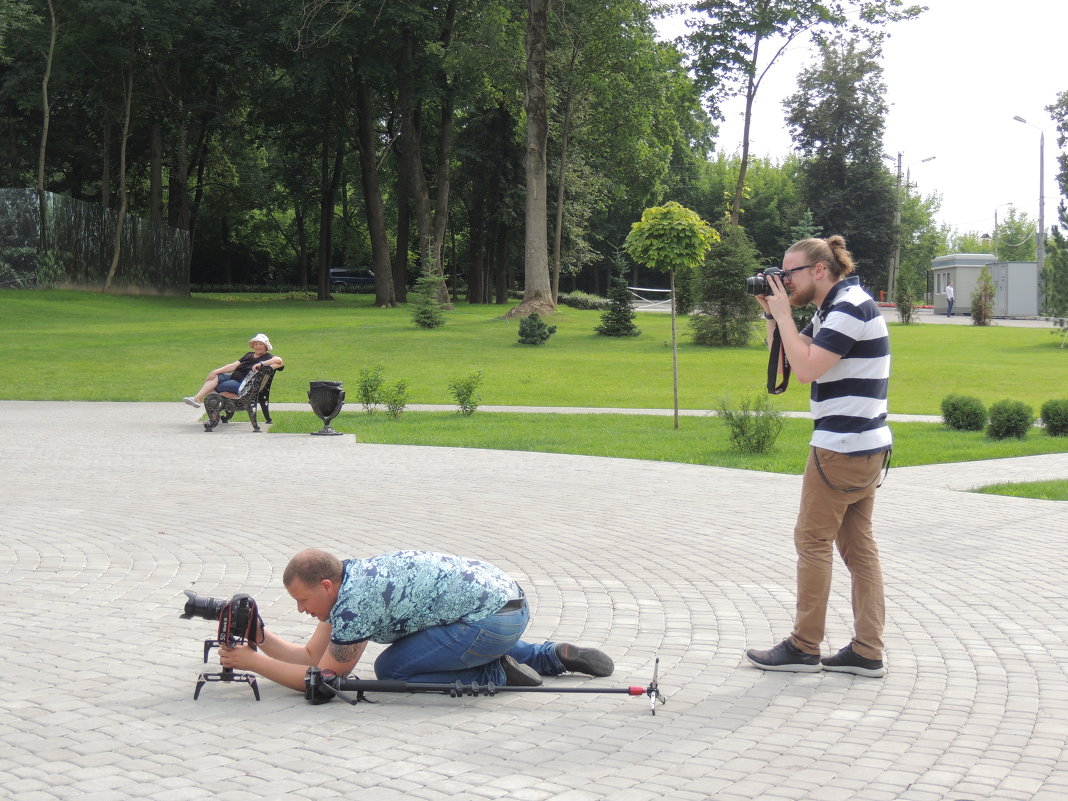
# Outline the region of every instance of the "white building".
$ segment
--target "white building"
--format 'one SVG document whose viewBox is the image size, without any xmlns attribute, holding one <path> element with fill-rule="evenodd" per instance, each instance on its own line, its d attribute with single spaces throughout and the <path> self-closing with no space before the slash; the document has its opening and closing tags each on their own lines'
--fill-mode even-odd
<svg viewBox="0 0 1068 801">
<path fill-rule="evenodd" d="M 995 289 L 993 317 L 1037 317 L 1039 312 L 1039 279 L 1037 262 L 998 262 L 993 254 L 951 254 L 935 258 L 932 263 L 933 299 L 934 314 L 945 314 L 947 310 L 945 289 L 949 281 L 953 283 L 955 294 L 954 314 L 970 314 L 972 296 L 977 286 L 982 268 L 988 266 Z"/>
</svg>

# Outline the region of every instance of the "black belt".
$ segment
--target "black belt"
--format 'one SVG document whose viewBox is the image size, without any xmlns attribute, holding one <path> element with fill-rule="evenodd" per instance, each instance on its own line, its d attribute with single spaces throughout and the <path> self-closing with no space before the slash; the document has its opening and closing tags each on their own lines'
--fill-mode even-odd
<svg viewBox="0 0 1068 801">
<path fill-rule="evenodd" d="M 501 612 L 512 611 L 522 609 L 526 604 L 525 594 L 521 588 L 519 590 L 520 594 L 519 598 L 510 600 L 497 611 Z"/>
</svg>

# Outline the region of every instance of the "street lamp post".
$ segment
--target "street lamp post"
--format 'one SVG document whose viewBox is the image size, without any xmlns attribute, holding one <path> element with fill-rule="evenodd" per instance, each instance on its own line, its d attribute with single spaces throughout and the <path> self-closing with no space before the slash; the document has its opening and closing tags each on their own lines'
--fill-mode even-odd
<svg viewBox="0 0 1068 801">
<path fill-rule="evenodd" d="M 1040 134 L 1039 161 L 1039 199 L 1038 220 L 1037 259 L 1038 273 L 1041 280 L 1044 274 L 1045 252 L 1045 240 L 1046 232 L 1044 224 L 1044 129 L 1030 122 L 1018 115 L 1013 117 L 1013 120 L 1030 126 L 1039 130 Z"/>
<path fill-rule="evenodd" d="M 895 298 L 896 283 L 900 266 L 901 236 L 900 228 L 901 224 L 902 192 L 902 159 L 903 153 L 899 151 L 897 155 L 897 168 L 896 177 L 897 192 L 894 225 L 895 250 L 887 285 L 888 299 L 891 303 L 896 303 Z M 918 163 L 926 163 L 934 160 L 936 156 L 929 156 Z M 909 181 L 909 172 L 906 171 L 905 188 L 907 192 Z"/>
</svg>

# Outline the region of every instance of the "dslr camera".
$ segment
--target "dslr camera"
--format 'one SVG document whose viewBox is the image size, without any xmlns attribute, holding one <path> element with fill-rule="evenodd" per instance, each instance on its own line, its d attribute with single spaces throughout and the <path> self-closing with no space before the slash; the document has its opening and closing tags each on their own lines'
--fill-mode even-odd
<svg viewBox="0 0 1068 801">
<path fill-rule="evenodd" d="M 779 267 L 769 267 L 746 279 L 746 293 L 753 296 L 762 295 L 770 295 L 774 294 L 771 285 L 766 278 L 769 276 L 778 276 L 783 281 L 784 271 Z"/>
<path fill-rule="evenodd" d="M 246 594 L 238 593 L 228 600 L 197 595 L 191 590 L 185 590 L 187 598 L 181 618 L 190 619 L 194 617 L 218 621 L 218 634 L 216 639 L 204 641 L 204 663 L 208 661 L 210 649 L 224 645 L 231 648 L 247 643 L 253 649 L 264 640 L 264 627 L 255 600 Z M 202 673 L 198 678 L 194 694 L 194 700 L 198 699 L 201 690 L 208 681 L 249 683 L 257 701 L 261 698 L 254 674 L 236 674 L 232 668 L 225 667 L 217 674 Z"/>
</svg>

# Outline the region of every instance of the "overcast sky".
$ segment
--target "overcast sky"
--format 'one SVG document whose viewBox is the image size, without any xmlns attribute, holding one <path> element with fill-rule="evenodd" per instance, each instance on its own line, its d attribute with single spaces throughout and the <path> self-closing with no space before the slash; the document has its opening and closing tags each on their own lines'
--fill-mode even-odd
<svg viewBox="0 0 1068 801">
<path fill-rule="evenodd" d="M 1039 203 L 1039 129 L 1012 120 L 1017 114 L 1045 131 L 1045 226 L 1054 225 L 1061 194 L 1056 179 L 1057 133 L 1046 107 L 1056 102 L 1058 93 L 1068 91 L 1068 3 L 1063 0 L 927 0 L 928 10 L 915 21 L 891 26 L 892 35 L 884 48 L 884 76 L 890 105 L 884 142 L 890 168 L 896 170 L 896 153 L 901 151 L 903 167 L 920 193 L 938 192 L 943 196 L 939 220 L 962 231 L 992 232 L 995 217 L 1004 219 L 1010 203 L 1036 221 Z M 780 158 L 791 151 L 791 142 L 783 122 L 782 99 L 796 91 L 797 72 L 813 63 L 814 52 L 807 42 L 792 47 L 769 72 L 757 96 L 750 149 L 754 155 Z M 740 152 L 743 103 L 731 101 L 716 147 L 728 152 Z M 667 39 L 684 30 L 683 17 L 661 21 L 660 34 Z"/>
</svg>

